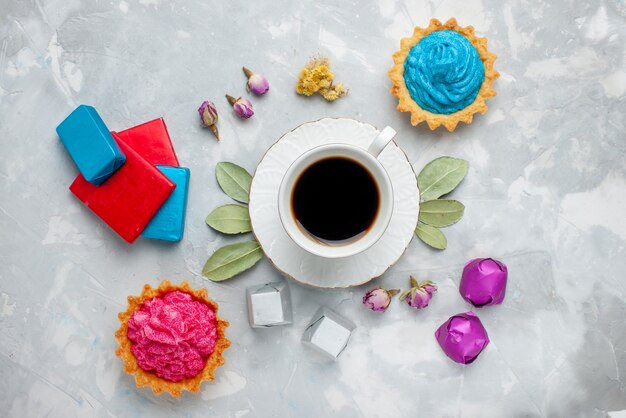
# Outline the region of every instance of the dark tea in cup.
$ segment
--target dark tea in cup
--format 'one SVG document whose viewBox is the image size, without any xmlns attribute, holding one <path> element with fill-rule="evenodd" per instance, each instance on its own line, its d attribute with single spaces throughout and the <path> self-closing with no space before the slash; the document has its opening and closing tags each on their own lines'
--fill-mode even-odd
<svg viewBox="0 0 626 418">
<path fill-rule="evenodd" d="M 358 161 L 342 156 L 332 156 L 317 161 L 305 168 L 296 180 L 291 195 L 291 212 L 300 229 L 317 241 L 329 245 L 344 245 L 357 240 L 365 234 L 375 222 L 380 206 L 380 193 L 373 175 Z"/>
</svg>

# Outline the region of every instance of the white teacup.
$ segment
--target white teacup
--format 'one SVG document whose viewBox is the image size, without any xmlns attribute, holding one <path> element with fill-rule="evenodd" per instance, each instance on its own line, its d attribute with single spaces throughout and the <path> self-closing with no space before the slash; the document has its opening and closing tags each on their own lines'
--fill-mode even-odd
<svg viewBox="0 0 626 418">
<path fill-rule="evenodd" d="M 393 210 L 393 188 L 388 174 L 383 166 L 377 158 L 382 151 L 397 133 L 390 127 L 385 127 L 366 149 L 354 145 L 339 143 L 326 144 L 311 149 L 298 157 L 285 173 L 280 186 L 278 197 L 278 208 L 282 225 L 292 240 L 303 249 L 318 256 L 328 258 L 338 258 L 351 256 L 364 251 L 378 241 L 387 229 Z M 355 161 L 367 170 L 376 184 L 379 195 L 379 203 L 376 215 L 369 228 L 357 238 L 338 244 L 330 244 L 315 238 L 299 224 L 293 213 L 292 206 L 292 196 L 293 190 L 301 174 L 318 161 L 333 157 L 341 157 Z"/>
</svg>

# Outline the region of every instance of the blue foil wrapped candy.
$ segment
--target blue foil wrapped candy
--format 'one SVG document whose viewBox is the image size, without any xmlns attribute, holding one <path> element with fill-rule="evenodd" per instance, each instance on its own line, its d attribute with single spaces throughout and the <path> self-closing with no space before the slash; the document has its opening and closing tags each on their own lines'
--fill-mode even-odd
<svg viewBox="0 0 626 418">
<path fill-rule="evenodd" d="M 163 174 L 176 184 L 175 189 L 144 230 L 141 235 L 146 238 L 156 239 L 176 242 L 182 239 L 184 232 L 189 179 L 191 171 L 187 168 L 158 165 L 155 167 L 160 170 Z"/>
<path fill-rule="evenodd" d="M 95 185 L 100 185 L 106 180 L 125 163 L 126 159 L 124 155 L 113 138 L 109 130 L 97 112 L 95 108 L 85 105 L 80 105 L 62 122 L 57 126 L 56 131 L 81 174 L 87 181 Z"/>
</svg>

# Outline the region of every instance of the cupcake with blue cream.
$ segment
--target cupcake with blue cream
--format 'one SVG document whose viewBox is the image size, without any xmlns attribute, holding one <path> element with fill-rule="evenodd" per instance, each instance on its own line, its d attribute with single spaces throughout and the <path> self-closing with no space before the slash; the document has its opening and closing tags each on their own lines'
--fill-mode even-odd
<svg viewBox="0 0 626 418">
<path fill-rule="evenodd" d="M 425 121 L 432 131 L 442 125 L 453 132 L 459 122 L 471 123 L 475 113 L 484 114 L 487 110 L 486 99 L 497 95 L 491 84 L 500 76 L 492 66 L 497 56 L 487 50 L 487 39 L 475 36 L 473 26 L 460 27 L 453 17 L 444 24 L 433 18 L 427 28 L 416 27 L 412 37 L 401 39 L 401 49 L 393 54 L 394 66 L 388 73 L 393 83 L 391 93 L 399 99 L 397 110 L 401 112 L 410 112 L 412 126 Z"/>
</svg>

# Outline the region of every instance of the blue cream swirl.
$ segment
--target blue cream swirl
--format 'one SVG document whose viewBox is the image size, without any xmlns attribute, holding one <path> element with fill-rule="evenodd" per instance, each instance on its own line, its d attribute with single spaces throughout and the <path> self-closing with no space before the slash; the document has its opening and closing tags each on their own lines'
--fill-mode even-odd
<svg viewBox="0 0 626 418">
<path fill-rule="evenodd" d="M 442 30 L 430 34 L 421 39 L 410 51 L 404 63 L 404 80 L 413 100 L 422 108 L 436 114 L 450 114 L 462 109 L 474 102 L 484 79 L 484 66 L 477 51 L 467 38 L 453 30 Z"/>
</svg>

